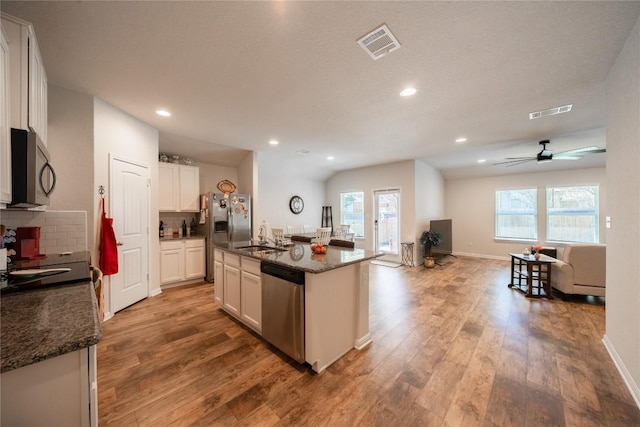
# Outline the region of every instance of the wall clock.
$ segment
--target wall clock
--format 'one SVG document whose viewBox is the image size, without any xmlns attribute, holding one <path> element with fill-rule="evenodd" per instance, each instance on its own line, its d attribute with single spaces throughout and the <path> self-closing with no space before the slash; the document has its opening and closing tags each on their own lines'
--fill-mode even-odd
<svg viewBox="0 0 640 427">
<path fill-rule="evenodd" d="M 301 197 L 297 196 L 293 196 L 290 200 L 289 204 L 290 208 L 291 211 L 295 214 L 297 214 L 301 213 L 304 207 L 304 203 Z"/>
</svg>

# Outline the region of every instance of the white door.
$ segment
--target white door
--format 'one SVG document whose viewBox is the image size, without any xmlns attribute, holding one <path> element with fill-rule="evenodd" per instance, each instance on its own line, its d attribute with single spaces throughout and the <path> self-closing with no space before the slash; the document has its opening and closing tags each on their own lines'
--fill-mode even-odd
<svg viewBox="0 0 640 427">
<path fill-rule="evenodd" d="M 147 297 L 149 292 L 148 273 L 148 258 L 149 236 L 148 232 L 149 216 L 149 168 L 118 158 L 110 157 L 111 193 L 111 214 L 118 247 L 118 259 L 119 269 L 118 273 L 110 277 L 112 310 L 116 312 Z"/>
<path fill-rule="evenodd" d="M 399 258 L 400 252 L 399 250 L 400 246 L 399 238 L 400 234 L 400 191 L 397 189 L 379 190 L 374 192 L 375 223 L 376 227 L 375 240 L 375 247 L 377 252 L 383 252 L 390 259 Z"/>
</svg>

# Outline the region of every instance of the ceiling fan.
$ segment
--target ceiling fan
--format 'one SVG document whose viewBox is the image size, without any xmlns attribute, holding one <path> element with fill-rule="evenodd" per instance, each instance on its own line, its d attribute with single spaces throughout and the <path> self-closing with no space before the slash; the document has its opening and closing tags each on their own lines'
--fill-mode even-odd
<svg viewBox="0 0 640 427">
<path fill-rule="evenodd" d="M 593 146 L 569 150 L 554 154 L 552 150 L 548 150 L 546 146 L 551 142 L 548 140 L 543 140 L 538 143 L 542 146 L 542 150 L 535 156 L 531 157 L 517 157 L 505 158 L 505 161 L 492 164 L 495 165 L 506 165 L 506 167 L 514 166 L 523 163 L 536 160 L 539 163 L 549 162 L 554 159 L 561 160 L 577 160 L 588 154 L 605 153 L 606 149 Z"/>
</svg>

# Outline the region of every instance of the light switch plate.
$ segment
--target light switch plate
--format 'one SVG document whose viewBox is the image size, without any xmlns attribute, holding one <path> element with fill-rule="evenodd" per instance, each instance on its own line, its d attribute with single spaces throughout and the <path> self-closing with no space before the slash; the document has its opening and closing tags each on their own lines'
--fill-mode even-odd
<svg viewBox="0 0 640 427">
<path fill-rule="evenodd" d="M 606 216 L 605 219 L 605 227 L 608 229 L 612 228 L 611 227 L 611 218 L 610 216 Z"/>
</svg>

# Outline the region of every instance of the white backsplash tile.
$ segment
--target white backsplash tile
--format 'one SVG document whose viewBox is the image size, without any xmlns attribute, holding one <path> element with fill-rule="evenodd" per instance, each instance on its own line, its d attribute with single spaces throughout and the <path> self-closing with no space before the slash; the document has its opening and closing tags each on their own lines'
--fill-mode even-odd
<svg viewBox="0 0 640 427">
<path fill-rule="evenodd" d="M 28 227 L 41 227 L 40 252 L 44 254 L 50 254 L 70 251 L 74 252 L 88 250 L 87 227 L 87 215 L 86 211 L 34 211 L 4 210 L 0 212 L 0 222 L 9 228 Z"/>
</svg>

